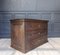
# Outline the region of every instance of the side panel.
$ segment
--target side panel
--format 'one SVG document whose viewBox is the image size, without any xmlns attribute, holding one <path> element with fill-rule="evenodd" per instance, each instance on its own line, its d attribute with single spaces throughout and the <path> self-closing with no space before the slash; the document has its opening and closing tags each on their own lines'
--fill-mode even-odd
<svg viewBox="0 0 60 55">
<path fill-rule="evenodd" d="M 23 52 L 25 52 L 25 40 L 24 36 L 25 38 L 24 31 L 24 22 L 21 23 L 23 24 L 18 25 L 20 24 L 12 23 L 11 26 L 11 46 L 14 48 Z"/>
</svg>

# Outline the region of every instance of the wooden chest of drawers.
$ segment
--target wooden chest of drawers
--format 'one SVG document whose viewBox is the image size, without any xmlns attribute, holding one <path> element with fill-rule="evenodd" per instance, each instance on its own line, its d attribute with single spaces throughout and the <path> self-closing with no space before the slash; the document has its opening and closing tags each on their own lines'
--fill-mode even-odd
<svg viewBox="0 0 60 55">
<path fill-rule="evenodd" d="M 11 20 L 11 47 L 15 48 L 16 49 L 25 53 L 28 52 L 28 51 L 33 49 L 37 47 L 38 46 L 42 45 L 42 44 L 47 42 L 48 40 L 47 41 L 48 27 L 48 21 L 46 20 L 42 20 L 28 19 L 13 19 L 15 20 Z"/>
</svg>

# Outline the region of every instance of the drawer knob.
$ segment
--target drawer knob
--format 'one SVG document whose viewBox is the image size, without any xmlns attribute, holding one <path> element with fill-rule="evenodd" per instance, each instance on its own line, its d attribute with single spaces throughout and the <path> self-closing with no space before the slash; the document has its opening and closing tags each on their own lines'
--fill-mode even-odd
<svg viewBox="0 0 60 55">
<path fill-rule="evenodd" d="M 40 32 L 37 34 L 42 34 Z"/>
<path fill-rule="evenodd" d="M 39 25 L 38 25 L 39 27 L 41 26 Z"/>
</svg>

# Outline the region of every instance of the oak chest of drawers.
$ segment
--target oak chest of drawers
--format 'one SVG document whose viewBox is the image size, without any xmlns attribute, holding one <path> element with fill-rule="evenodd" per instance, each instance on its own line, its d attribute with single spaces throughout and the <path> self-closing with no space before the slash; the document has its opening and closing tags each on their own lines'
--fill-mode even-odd
<svg viewBox="0 0 60 55">
<path fill-rule="evenodd" d="M 47 41 L 48 29 L 48 21 L 47 20 L 43 20 L 29 19 L 13 19 L 15 20 L 11 20 L 11 47 L 12 47 L 16 49 L 25 53 L 28 52 L 28 51 L 33 49 L 47 42 L 48 40 Z"/>
</svg>

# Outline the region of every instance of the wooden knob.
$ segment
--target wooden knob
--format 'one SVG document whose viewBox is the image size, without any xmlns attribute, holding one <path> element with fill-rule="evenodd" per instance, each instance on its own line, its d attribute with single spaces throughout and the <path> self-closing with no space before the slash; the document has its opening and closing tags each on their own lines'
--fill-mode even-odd
<svg viewBox="0 0 60 55">
<path fill-rule="evenodd" d="M 40 32 L 37 34 L 42 34 Z"/>
<path fill-rule="evenodd" d="M 39 27 L 41 26 L 39 25 L 38 25 Z"/>
</svg>

